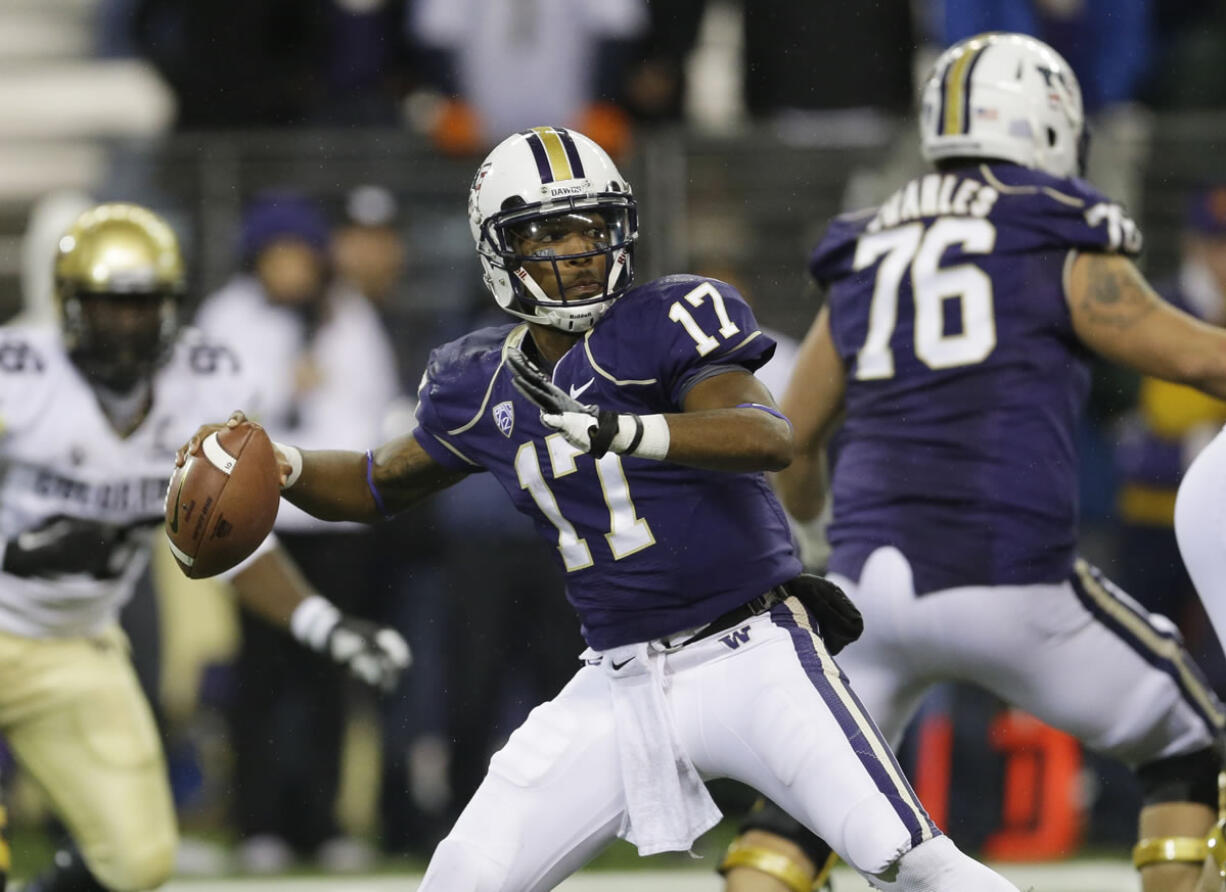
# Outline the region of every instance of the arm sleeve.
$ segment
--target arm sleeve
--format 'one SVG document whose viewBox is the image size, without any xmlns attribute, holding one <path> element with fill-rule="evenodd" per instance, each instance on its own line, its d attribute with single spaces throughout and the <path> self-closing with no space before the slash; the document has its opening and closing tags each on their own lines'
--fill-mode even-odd
<svg viewBox="0 0 1226 892">
<path fill-rule="evenodd" d="M 475 459 L 465 453 L 457 437 L 447 432 L 450 428 L 443 415 L 455 402 L 455 397 L 438 379 L 436 360 L 437 350 L 432 357 L 419 385 L 416 415 L 417 426 L 410 434 L 434 460 L 448 469 L 471 472 L 483 469 Z"/>
<path fill-rule="evenodd" d="M 16 335 L 6 337 L 0 335 L 0 439 L 9 432 L 29 424 L 42 411 L 51 391 L 45 386 L 52 369 L 39 347 Z"/>
<path fill-rule="evenodd" d="M 1139 255 L 1144 244 L 1141 230 L 1122 205 L 1085 186 L 1080 193 L 1081 204 L 1077 204 L 1057 198 L 1055 194 L 1048 194 L 1034 222 L 1059 244 L 1081 250 L 1117 253 L 1132 257 Z"/>
<path fill-rule="evenodd" d="M 658 354 L 663 358 L 659 376 L 661 385 L 673 404 L 680 407 L 688 390 L 699 380 L 710 375 L 711 367 L 741 367 L 753 373 L 773 356 L 775 345 L 774 340 L 762 332 L 749 306 L 734 287 L 718 280 L 694 278 L 686 287 L 673 287 L 657 307 L 665 319 L 651 321 L 654 328 L 662 332 L 665 343 Z"/>
<path fill-rule="evenodd" d="M 841 215 L 832 219 L 821 239 L 810 257 L 809 270 L 814 280 L 824 287 L 830 282 L 840 278 L 850 272 L 855 253 L 856 241 L 869 217 L 868 212 L 855 215 Z"/>
</svg>

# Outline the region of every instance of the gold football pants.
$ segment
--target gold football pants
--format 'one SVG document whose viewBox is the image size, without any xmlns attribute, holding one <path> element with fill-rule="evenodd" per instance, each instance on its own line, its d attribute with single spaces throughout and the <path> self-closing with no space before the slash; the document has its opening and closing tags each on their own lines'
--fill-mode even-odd
<svg viewBox="0 0 1226 892">
<path fill-rule="evenodd" d="M 130 662 L 126 637 L 117 626 L 93 638 L 35 639 L 0 633 L 0 732 L 7 738 L 18 762 L 46 792 L 55 811 L 67 827 L 95 878 L 115 892 L 135 892 L 160 886 L 172 873 L 177 842 L 177 829 L 164 758 L 152 715 Z"/>
</svg>

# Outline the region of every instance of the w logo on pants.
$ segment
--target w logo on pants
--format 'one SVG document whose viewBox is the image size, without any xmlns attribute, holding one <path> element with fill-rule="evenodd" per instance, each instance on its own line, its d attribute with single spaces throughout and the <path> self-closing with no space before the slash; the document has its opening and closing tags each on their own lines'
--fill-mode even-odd
<svg viewBox="0 0 1226 892">
<path fill-rule="evenodd" d="M 742 644 L 748 643 L 750 636 L 750 631 L 748 626 L 736 630 L 727 635 L 721 637 L 720 641 L 730 649 L 735 650 Z"/>
</svg>

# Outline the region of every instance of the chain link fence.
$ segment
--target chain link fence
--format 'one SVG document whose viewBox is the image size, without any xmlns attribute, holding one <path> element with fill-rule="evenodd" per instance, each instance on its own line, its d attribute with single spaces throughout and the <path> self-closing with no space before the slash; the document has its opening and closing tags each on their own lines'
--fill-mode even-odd
<svg viewBox="0 0 1226 892">
<path fill-rule="evenodd" d="M 847 207 L 868 205 L 922 168 L 909 121 L 849 134 L 833 119 L 828 127 L 814 126 L 802 138 L 763 127 L 731 137 L 706 137 L 675 129 L 643 133 L 623 170 L 634 186 L 641 210 L 640 280 L 672 272 L 702 272 L 733 279 L 754 300 L 765 323 L 792 334 L 802 334 L 818 303 L 804 266 L 829 217 Z M 467 190 L 477 160 L 440 158 L 421 138 L 399 131 L 280 131 L 264 133 L 177 135 L 153 143 L 103 142 L 106 173 L 94 192 L 100 198 L 142 201 L 165 213 L 181 233 L 193 272 L 195 295 L 217 287 L 233 269 L 242 207 L 254 194 L 267 189 L 298 189 L 337 209 L 349 188 L 368 183 L 384 185 L 400 199 L 411 269 L 399 297 L 406 311 L 422 313 L 483 299 L 465 213 Z M 1204 182 L 1225 179 L 1226 115 L 1206 113 L 1119 118 L 1101 124 L 1090 177 L 1115 194 L 1120 189 L 1139 212 L 1147 240 L 1145 265 L 1152 278 L 1170 274 L 1177 264 L 1181 220 L 1187 191 Z M 0 207 L 0 316 L 7 318 L 21 306 L 19 248 L 26 207 Z"/>
</svg>

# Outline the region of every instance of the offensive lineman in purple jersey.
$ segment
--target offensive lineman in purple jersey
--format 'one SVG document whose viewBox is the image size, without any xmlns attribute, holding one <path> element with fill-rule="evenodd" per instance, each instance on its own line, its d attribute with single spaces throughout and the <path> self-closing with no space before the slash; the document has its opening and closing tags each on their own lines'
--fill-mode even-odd
<svg viewBox="0 0 1226 892">
<path fill-rule="evenodd" d="M 635 843 L 641 853 L 686 849 L 720 817 L 702 780 L 732 776 L 773 796 L 809 828 L 831 835 L 835 849 L 878 888 L 902 892 L 1010 890 L 1015 887 L 963 854 L 935 829 L 829 654 L 860 633 L 859 617 L 836 586 L 800 572 L 783 512 L 761 472 L 785 467 L 792 455 L 791 429 L 753 373 L 774 351 L 742 298 L 724 282 L 674 275 L 631 289 L 632 252 L 637 233 L 636 203 L 615 165 L 594 142 L 573 131 L 541 127 L 514 135 L 495 148 L 476 174 L 470 196 L 470 219 L 489 288 L 502 308 L 523 321 L 476 332 L 434 351 L 420 389 L 419 427 L 412 435 L 364 455 L 281 448 L 285 497 L 319 517 L 373 521 L 479 470 L 491 472 L 557 551 L 589 648 L 575 677 L 557 697 L 536 709 L 491 762 L 489 774 L 432 860 L 421 887 L 428 892 L 525 892 L 552 888 L 618 835 Z"/>
<path fill-rule="evenodd" d="M 784 502 L 798 518 L 813 516 L 824 501 L 820 475 L 826 436 L 844 413 L 832 471 L 831 578 L 845 587 L 865 615 L 866 635 L 839 660 L 888 739 L 896 743 L 930 685 L 951 679 L 974 683 L 1135 767 L 1144 800 L 1134 858 L 1145 892 L 1222 888 L 1205 840 L 1217 813 L 1224 714 L 1167 619 L 1149 614 L 1075 553 L 1078 485 L 1074 433 L 1087 393 L 1089 352 L 1226 397 L 1226 334 L 1167 305 L 1150 289 L 1129 258 L 1140 250 L 1140 234 L 1121 209 L 1077 178 L 1085 146 L 1079 86 L 1064 60 L 1040 41 L 1020 35 L 987 34 L 958 43 L 939 58 L 922 96 L 921 149 L 938 170 L 907 183 L 878 209 L 835 219 L 812 258 L 811 269 L 828 296 L 807 337 L 782 406 L 795 424 L 797 459 L 777 478 Z M 824 854 L 821 845 L 770 808 L 752 818 L 734 854 L 754 885 L 729 878 L 729 890 L 805 890 Z M 754 853 L 784 855 L 786 862 L 752 861 Z M 768 867 L 790 862 L 795 882 Z"/>
</svg>

